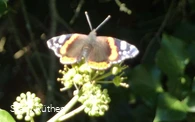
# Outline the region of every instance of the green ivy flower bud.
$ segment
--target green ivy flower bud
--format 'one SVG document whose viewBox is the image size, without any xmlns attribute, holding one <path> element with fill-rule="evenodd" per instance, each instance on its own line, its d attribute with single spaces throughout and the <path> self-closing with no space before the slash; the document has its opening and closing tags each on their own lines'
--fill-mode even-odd
<svg viewBox="0 0 195 122">
<path fill-rule="evenodd" d="M 117 75 L 119 72 L 119 68 L 115 66 L 112 68 L 112 73 L 113 75 Z"/>
<path fill-rule="evenodd" d="M 19 120 L 22 120 L 23 119 L 23 115 L 19 114 L 15 117 Z"/>
<path fill-rule="evenodd" d="M 22 93 L 20 95 L 21 98 L 25 98 L 26 96 L 26 94 Z"/>
<path fill-rule="evenodd" d="M 73 82 L 71 81 L 66 81 L 68 82 L 64 82 L 64 84 L 65 88 L 71 88 L 73 86 Z"/>
<path fill-rule="evenodd" d="M 21 101 L 22 98 L 18 96 L 16 99 L 17 101 Z"/>
<path fill-rule="evenodd" d="M 83 79 L 82 75 L 78 74 L 76 74 L 73 78 L 73 82 L 78 83 L 76 84 L 82 85 L 83 83 Z"/>
<path fill-rule="evenodd" d="M 82 64 L 79 68 L 79 72 L 84 73 L 92 73 L 93 70 L 86 64 L 88 63 L 86 63 Z"/>
<path fill-rule="evenodd" d="M 27 115 L 25 117 L 25 121 L 30 121 L 31 119 L 31 117 Z"/>
<path fill-rule="evenodd" d="M 122 81 L 120 76 L 115 76 L 114 80 L 113 78 L 113 83 L 117 86 L 119 86 Z"/>
</svg>

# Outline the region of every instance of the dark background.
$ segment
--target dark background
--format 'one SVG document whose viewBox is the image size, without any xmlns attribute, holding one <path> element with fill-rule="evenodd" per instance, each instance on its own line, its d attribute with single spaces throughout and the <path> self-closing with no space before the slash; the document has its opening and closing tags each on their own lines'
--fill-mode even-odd
<svg viewBox="0 0 195 122">
<path fill-rule="evenodd" d="M 63 87 L 55 80 L 60 77 L 58 70 L 63 68 L 58 59 L 48 48 L 46 44 L 47 39 L 61 34 L 72 33 L 81 33 L 88 34 L 90 30 L 83 11 L 88 11 L 92 24 L 94 28 L 104 20 L 109 15 L 113 16 L 105 25 L 98 30 L 98 35 L 111 36 L 125 40 L 130 43 L 136 45 L 140 52 L 139 56 L 134 59 L 127 60 L 123 63 L 129 66 L 125 71 L 128 78 L 125 82 L 131 86 L 127 89 L 111 85 L 107 86 L 111 100 L 109 111 L 102 117 L 90 117 L 82 112 L 67 121 L 73 122 L 75 121 L 84 122 L 90 121 L 113 122 L 153 122 L 195 122 L 194 114 L 195 110 L 193 107 L 195 104 L 195 83 L 194 79 L 195 73 L 195 0 L 121 0 L 120 2 L 125 3 L 127 8 L 133 12 L 130 15 L 120 10 L 115 0 L 10 0 L 8 1 L 1 1 L 0 6 L 0 39 L 6 39 L 5 45 L 0 44 L 4 50 L 0 51 L 0 108 L 10 111 L 10 106 L 15 100 L 16 96 L 23 92 L 31 91 L 41 98 L 43 104 L 51 104 L 54 106 L 63 106 L 71 99 L 72 95 L 71 91 L 60 93 L 59 88 Z M 53 113 L 44 113 L 41 117 L 36 117 L 36 122 L 45 121 L 52 117 Z M 80 6 L 80 10 L 76 12 L 77 7 Z M 21 54 L 22 50 L 26 53 Z"/>
</svg>

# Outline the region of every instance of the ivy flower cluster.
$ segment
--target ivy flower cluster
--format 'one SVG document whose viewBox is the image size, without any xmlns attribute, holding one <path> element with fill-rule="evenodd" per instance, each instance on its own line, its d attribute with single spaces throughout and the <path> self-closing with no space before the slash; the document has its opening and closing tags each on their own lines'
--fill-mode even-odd
<svg viewBox="0 0 195 122">
<path fill-rule="evenodd" d="M 75 64 L 70 68 L 69 68 L 65 65 L 63 70 L 58 71 L 63 75 L 62 78 L 58 78 L 57 80 L 61 82 L 64 86 L 64 90 L 72 87 L 75 86 L 76 90 L 78 90 L 79 99 L 77 100 L 80 102 L 85 106 L 84 111 L 90 116 L 103 116 L 106 111 L 107 111 L 109 107 L 108 105 L 111 100 L 108 94 L 108 90 L 107 89 L 103 89 L 101 83 L 113 83 L 117 86 L 121 85 L 125 87 L 125 84 L 121 82 L 127 78 L 123 77 L 122 78 L 123 72 L 123 71 L 126 67 L 125 66 L 117 65 L 113 66 L 110 70 L 106 71 L 107 70 L 96 70 L 92 69 L 85 63 L 81 63 L 79 64 Z M 126 87 L 128 87 L 127 83 Z"/>
<path fill-rule="evenodd" d="M 40 98 L 36 97 L 36 95 L 34 93 L 28 92 L 26 94 L 22 93 L 17 97 L 15 102 L 14 102 L 12 106 L 13 108 L 14 114 L 16 115 L 17 119 L 21 120 L 22 119 L 24 118 L 26 122 L 27 121 L 32 121 L 34 116 L 36 115 L 40 115 L 41 114 L 41 110 L 43 106 L 41 103 L 41 102 Z"/>
</svg>

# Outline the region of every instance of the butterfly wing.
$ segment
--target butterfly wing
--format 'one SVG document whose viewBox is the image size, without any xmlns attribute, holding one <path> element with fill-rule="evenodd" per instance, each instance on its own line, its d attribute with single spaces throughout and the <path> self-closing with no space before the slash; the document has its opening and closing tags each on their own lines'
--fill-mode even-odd
<svg viewBox="0 0 195 122">
<path fill-rule="evenodd" d="M 90 42 L 90 40 L 88 36 L 83 34 L 68 34 L 59 36 L 49 39 L 47 42 L 48 47 L 53 50 L 55 54 L 59 57 L 60 57 L 60 62 L 63 64 L 72 64 L 77 62 L 80 61 L 81 57 L 85 57 L 88 64 L 91 68 L 97 69 L 101 70 L 109 68 L 112 64 L 119 63 L 124 60 L 130 58 L 134 58 L 137 54 L 138 56 L 139 51 L 135 46 L 126 42 L 126 41 L 115 38 L 102 36 L 98 36 L 94 42 Z M 83 51 L 83 47 L 89 46 L 88 45 L 88 44 L 92 45 L 90 52 Z"/>
<path fill-rule="evenodd" d="M 87 39 L 88 41 L 88 36 L 83 34 L 65 34 L 60 36 L 54 37 L 48 40 L 47 43 L 48 47 L 53 50 L 56 56 L 60 57 L 60 62 L 63 64 L 71 64 L 75 63 L 79 60 L 82 48 L 83 48 L 83 46 L 86 42 Z"/>
<path fill-rule="evenodd" d="M 119 63 L 127 59 L 136 57 L 139 53 L 139 51 L 136 46 L 133 45 L 123 40 L 117 39 L 118 38 L 107 37 L 107 40 L 109 43 L 112 51 L 110 57 L 109 56 L 109 61 L 113 63 L 114 64 Z"/>
<path fill-rule="evenodd" d="M 93 50 L 91 52 L 88 59 L 88 63 L 90 66 L 91 67 L 97 69 L 106 69 L 110 67 L 112 63 L 113 64 L 119 63 L 122 61 L 129 58 L 133 58 L 138 55 L 139 51 L 135 46 L 126 42 L 126 41 L 115 38 L 102 36 L 98 36 L 96 40 L 97 40 L 97 43 Z"/>
<path fill-rule="evenodd" d="M 93 47 L 87 59 L 87 62 L 90 67 L 94 69 L 103 70 L 109 68 L 111 65 L 110 60 L 109 62 L 108 58 L 111 52 L 111 50 L 109 44 L 105 41 L 107 41 L 106 38 L 101 38 L 97 37 L 95 43 L 94 41 Z"/>
</svg>

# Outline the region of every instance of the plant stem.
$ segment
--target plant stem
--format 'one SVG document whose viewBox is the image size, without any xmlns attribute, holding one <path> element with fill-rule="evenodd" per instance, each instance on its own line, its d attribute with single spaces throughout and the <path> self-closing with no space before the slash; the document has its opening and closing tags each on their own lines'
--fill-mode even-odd
<svg viewBox="0 0 195 122">
<path fill-rule="evenodd" d="M 74 110 L 70 112 L 65 115 L 61 116 L 59 119 L 59 121 L 63 121 L 66 120 L 71 117 L 79 113 L 84 110 L 85 106 L 83 105 L 81 105 L 81 106 Z"/>
<path fill-rule="evenodd" d="M 71 109 L 76 103 L 79 97 L 80 96 L 76 95 L 68 102 L 70 103 L 68 103 L 64 106 L 62 110 L 61 110 L 49 120 L 46 122 L 53 122 L 57 121 L 57 120 Z"/>
<path fill-rule="evenodd" d="M 111 71 L 109 71 L 109 72 L 101 76 L 94 80 L 96 81 L 100 80 L 109 76 L 112 75 Z"/>
</svg>

